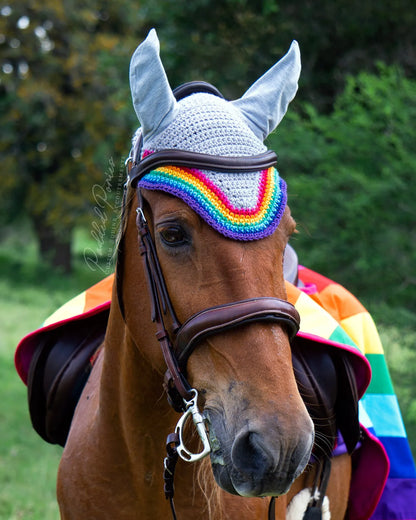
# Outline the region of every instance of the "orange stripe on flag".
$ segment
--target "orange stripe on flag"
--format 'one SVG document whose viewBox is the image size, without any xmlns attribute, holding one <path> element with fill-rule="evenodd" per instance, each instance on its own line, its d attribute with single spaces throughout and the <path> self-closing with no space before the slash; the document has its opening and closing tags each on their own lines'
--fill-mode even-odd
<svg viewBox="0 0 416 520">
<path fill-rule="evenodd" d="M 363 305 L 348 291 L 339 284 L 334 283 L 329 285 L 319 294 L 319 298 L 324 308 L 339 322 L 349 317 L 366 311 Z"/>
<path fill-rule="evenodd" d="M 89 288 L 86 292 L 84 312 L 88 311 L 111 300 L 112 294 L 112 290 L 114 278 L 114 274 L 112 274 L 93 286 Z"/>
<path fill-rule="evenodd" d="M 297 287 L 286 281 L 285 281 L 287 296 L 288 301 L 294 306 L 299 297 L 301 293 L 301 292 Z"/>
</svg>

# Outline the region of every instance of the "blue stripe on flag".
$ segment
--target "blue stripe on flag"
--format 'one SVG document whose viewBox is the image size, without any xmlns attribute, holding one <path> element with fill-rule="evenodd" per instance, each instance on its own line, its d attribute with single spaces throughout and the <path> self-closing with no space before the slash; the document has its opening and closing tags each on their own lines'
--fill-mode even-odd
<svg viewBox="0 0 416 520">
<path fill-rule="evenodd" d="M 367 394 L 362 398 L 361 402 L 371 421 L 375 430 L 377 437 L 402 437 L 407 438 L 396 395 L 376 394 Z"/>
<path fill-rule="evenodd" d="M 390 469 L 389 478 L 393 478 L 416 479 L 416 471 L 415 466 L 408 442 L 407 438 L 395 437 L 386 437 L 378 436 L 379 440 L 383 443 L 389 457 L 390 463 Z"/>
</svg>

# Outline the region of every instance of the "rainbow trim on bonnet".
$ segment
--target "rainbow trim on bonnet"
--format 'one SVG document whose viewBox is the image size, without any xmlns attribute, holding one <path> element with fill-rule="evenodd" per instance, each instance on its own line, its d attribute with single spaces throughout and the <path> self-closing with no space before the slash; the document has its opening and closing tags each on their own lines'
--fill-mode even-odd
<svg viewBox="0 0 416 520">
<path fill-rule="evenodd" d="M 219 232 L 227 237 L 238 240 L 254 240 L 263 238 L 273 233 L 279 224 L 285 209 L 287 200 L 286 184 L 284 180 L 280 178 L 277 169 L 272 167 L 259 172 L 253 172 L 253 189 L 257 189 L 257 202 L 255 206 L 250 208 L 238 208 L 233 205 L 225 193 L 208 178 L 202 171 L 190 168 L 171 166 L 163 166 L 147 173 L 139 183 L 140 187 L 147 189 L 164 191 L 180 198 L 186 203 L 210 225 Z"/>
</svg>

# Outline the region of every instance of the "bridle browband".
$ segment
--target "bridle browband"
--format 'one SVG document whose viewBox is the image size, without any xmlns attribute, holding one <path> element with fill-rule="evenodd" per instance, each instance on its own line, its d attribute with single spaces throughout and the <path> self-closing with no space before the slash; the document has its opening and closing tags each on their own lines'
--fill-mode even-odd
<svg viewBox="0 0 416 520">
<path fill-rule="evenodd" d="M 162 166 L 171 165 L 192 168 L 197 168 L 225 172 L 254 172 L 268 168 L 275 165 L 277 161 L 276 153 L 270 150 L 258 155 L 245 157 L 217 156 L 206 154 L 175 149 L 170 149 L 152 153 L 133 165 L 129 174 L 132 187 L 136 187 L 141 178 L 151 170 Z"/>
<path fill-rule="evenodd" d="M 151 303 L 151 319 L 156 325 L 156 336 L 160 344 L 167 368 L 163 384 L 170 404 L 176 411 L 184 413 L 174 433 L 168 436 L 167 448 L 168 456 L 165 460 L 165 495 L 171 502 L 173 517 L 176 518 L 173 505 L 173 474 L 178 454 L 185 460 L 192 461 L 201 458 L 209 453 L 210 447 L 203 419 L 197 407 L 197 391 L 191 387 L 186 377 L 186 367 L 189 357 L 200 342 L 212 335 L 220 334 L 231 329 L 255 322 L 265 322 L 276 323 L 283 326 L 291 341 L 299 329 L 300 316 L 294 306 L 287 301 L 272 297 L 257 297 L 207 308 L 189 317 L 183 324 L 179 322 L 169 295 L 154 243 L 145 214 L 143 196 L 138 182 L 150 171 L 161 166 L 171 165 L 227 172 L 252 172 L 262 170 L 275 165 L 277 160 L 276 153 L 269 151 L 255 156 L 239 157 L 222 157 L 174 149 L 155 152 L 141 159 L 142 137 L 136 141 L 131 157 L 126 161 L 128 176 L 125 188 L 125 195 L 128 187 L 135 189 L 137 196 L 136 222 L 139 236 L 139 249 L 143 261 Z M 191 455 L 182 443 L 182 429 L 186 421 L 191 416 L 203 443 L 203 452 Z M 179 99 L 195 92 L 209 92 L 215 95 L 222 95 L 209 84 L 198 82 L 185 85 L 173 93 Z M 121 313 L 124 318 L 124 310 L 120 279 L 122 264 L 118 258 L 117 267 L 117 291 Z M 119 257 L 123 247 L 119 244 Z M 127 201 L 123 201 L 123 213 Z"/>
</svg>

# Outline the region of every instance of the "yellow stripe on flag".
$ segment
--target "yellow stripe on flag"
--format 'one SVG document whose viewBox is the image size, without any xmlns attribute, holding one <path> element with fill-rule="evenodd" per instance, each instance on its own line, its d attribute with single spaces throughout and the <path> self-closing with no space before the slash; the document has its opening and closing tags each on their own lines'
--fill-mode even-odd
<svg viewBox="0 0 416 520">
<path fill-rule="evenodd" d="M 47 318 L 43 324 L 43 327 L 47 326 L 60 321 L 65 320 L 72 317 L 84 313 L 86 293 L 83 292 L 70 300 L 62 306 L 50 316 Z"/>
<path fill-rule="evenodd" d="M 361 351 L 363 354 L 383 354 L 383 348 L 376 327 L 372 318 L 368 312 L 362 312 L 360 313 L 341 320 L 340 324 L 345 331 L 351 338 Z"/>
<path fill-rule="evenodd" d="M 300 331 L 303 332 L 323 337 L 325 339 L 329 339 L 331 335 L 338 326 L 338 323 L 312 299 L 304 293 L 300 293 L 299 297 L 296 302 L 295 306 L 301 316 Z"/>
</svg>

